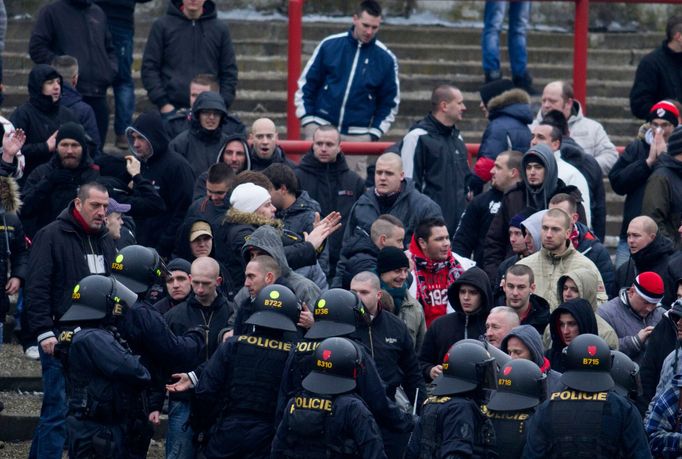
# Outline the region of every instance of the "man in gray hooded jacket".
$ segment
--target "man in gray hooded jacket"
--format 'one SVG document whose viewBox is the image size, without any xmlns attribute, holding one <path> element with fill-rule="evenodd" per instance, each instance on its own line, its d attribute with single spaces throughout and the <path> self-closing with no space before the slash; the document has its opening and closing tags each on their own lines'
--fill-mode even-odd
<svg viewBox="0 0 682 459">
<path fill-rule="evenodd" d="M 292 270 L 289 266 L 285 256 L 281 236 L 276 229 L 268 225 L 264 225 L 255 230 L 243 247 L 242 252 L 243 257 L 248 260 L 257 255 L 269 255 L 277 261 L 281 270 L 281 277 L 291 289 L 300 301 L 308 306 L 312 306 L 322 293 L 315 283 Z M 234 301 L 237 305 L 241 304 L 249 295 L 247 287 L 242 287 L 235 296 Z M 232 323 L 227 323 L 231 328 L 235 319 L 231 318 Z"/>
</svg>

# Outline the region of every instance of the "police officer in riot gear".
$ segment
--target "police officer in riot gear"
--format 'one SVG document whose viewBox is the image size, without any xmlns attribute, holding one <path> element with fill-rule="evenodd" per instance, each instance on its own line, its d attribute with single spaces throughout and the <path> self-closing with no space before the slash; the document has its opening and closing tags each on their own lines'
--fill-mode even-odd
<svg viewBox="0 0 682 459">
<path fill-rule="evenodd" d="M 191 420 L 193 429 L 200 434 L 204 442 L 202 453 L 206 458 L 269 458 L 271 441 L 274 435 L 274 425 L 277 396 L 287 358 L 293 343 L 284 340 L 287 332 L 296 332 L 296 323 L 300 315 L 301 307 L 294 293 L 283 285 L 273 284 L 261 289 L 254 302 L 255 311 L 245 323 L 254 326 L 248 334 L 231 337 L 218 348 L 203 368 L 195 389 L 195 402 L 192 408 Z"/>
<path fill-rule="evenodd" d="M 498 372 L 497 389 L 491 397 L 487 405 L 488 415 L 491 419 L 495 430 L 496 438 L 496 444 L 495 449 L 499 457 L 512 458 L 521 458 L 526 439 L 526 425 L 528 420 L 534 412 L 534 408 L 544 400 L 546 395 L 546 376 L 535 363 L 525 359 L 509 360 Z"/>
<path fill-rule="evenodd" d="M 496 458 L 495 447 L 495 433 L 491 422 L 481 409 L 486 400 L 486 390 L 495 389 L 495 360 L 484 347 L 477 343 L 454 343 L 444 357 L 442 374 L 435 379 L 432 394 L 426 401 L 422 410 L 422 414 L 408 445 L 406 459 L 449 458 L 467 457 L 472 458 Z"/>
<path fill-rule="evenodd" d="M 304 390 L 289 400 L 282 421 L 279 425 L 273 444 L 271 455 L 272 459 L 287 458 L 313 459 L 324 458 L 344 458 L 349 457 L 371 459 L 381 459 L 386 457 L 379 429 L 372 415 L 363 401 L 354 391 L 357 386 L 357 374 L 363 357 L 358 345 L 345 338 L 327 338 L 319 344 L 313 355 L 314 365 L 313 369 L 303 381 Z"/>
<path fill-rule="evenodd" d="M 147 292 L 156 284 L 162 282 L 166 275 L 167 271 L 160 257 L 154 249 L 136 245 L 126 247 L 117 253 L 111 266 L 112 275 L 125 286 L 138 295 L 138 300 L 120 320 L 117 325 L 123 338 L 127 340 L 133 353 L 140 356 L 145 367 L 149 369 L 152 379 L 151 387 L 142 400 L 149 421 L 158 425 L 165 397 L 164 385 L 172 373 L 193 368 L 201 362 L 204 354 L 205 336 L 204 331 L 199 327 L 190 330 L 182 336 L 176 336 L 169 328 L 162 315 L 145 300 Z M 148 446 L 151 436 L 151 431 L 147 438 L 140 441 Z"/>
<path fill-rule="evenodd" d="M 140 389 L 150 382 L 150 373 L 129 350 L 113 325 L 114 318 L 123 315 L 136 300 L 137 296 L 115 279 L 99 275 L 90 275 L 81 280 L 74 288 L 72 294 L 73 303 L 60 320 L 61 324 L 75 326 L 73 330 L 63 331 L 60 336 L 56 354 L 63 362 L 68 383 L 68 414 L 67 423 L 70 458 L 107 458 L 130 457 L 147 453 L 138 449 L 136 439 L 140 426 L 135 424 L 135 420 L 140 419 Z"/>
<path fill-rule="evenodd" d="M 629 356 L 619 351 L 611 350 L 612 360 L 612 365 L 610 373 L 614 381 L 614 390 L 624 397 L 635 403 L 642 394 L 642 388 L 639 371 L 640 371 L 639 365 L 632 360 Z"/>
<path fill-rule="evenodd" d="M 358 371 L 356 392 L 365 402 L 379 425 L 398 432 L 410 432 L 413 428 L 412 417 L 402 412 L 395 402 L 387 397 L 384 385 L 374 362 L 365 345 L 355 338 L 356 324 L 360 321 L 366 321 L 369 316 L 357 295 L 347 290 L 335 288 L 323 292 L 315 304 L 313 314 L 315 322 L 305 335 L 305 339 L 297 341 L 287 361 L 278 399 L 277 422 L 281 419 L 288 400 L 301 390 L 303 378 L 315 368 L 313 354 L 323 339 L 344 336 L 353 340 L 363 354 Z"/>
<path fill-rule="evenodd" d="M 528 423 L 528 432 L 523 457 L 528 459 L 569 457 L 574 458 L 614 458 L 618 457 L 651 458 L 647 440 L 640 416 L 635 407 L 623 397 L 612 390 L 614 382 L 610 373 L 612 362 L 609 347 L 603 339 L 593 334 L 583 334 L 576 337 L 565 350 L 566 371 L 560 381 L 568 388 L 551 394 L 548 400 L 539 405 Z"/>
</svg>

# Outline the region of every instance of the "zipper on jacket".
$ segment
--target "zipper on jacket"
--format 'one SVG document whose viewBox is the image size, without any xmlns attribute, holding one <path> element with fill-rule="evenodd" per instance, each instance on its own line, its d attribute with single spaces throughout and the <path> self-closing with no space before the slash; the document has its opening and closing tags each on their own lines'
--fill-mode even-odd
<svg viewBox="0 0 682 459">
<path fill-rule="evenodd" d="M 373 343 L 372 332 L 372 328 L 371 324 L 368 326 L 369 334 L 370 348 L 372 357 L 374 360 L 374 352 Z"/>
<path fill-rule="evenodd" d="M 206 361 L 208 361 L 210 356 L 209 355 L 209 336 L 210 326 L 214 310 L 209 315 L 208 321 L 207 321 L 203 310 L 200 310 L 204 324 L 207 327 L 204 331 L 205 345 Z"/>
<path fill-rule="evenodd" d="M 464 335 L 464 339 L 468 339 L 468 329 L 469 315 L 467 314 L 465 314 L 465 326 Z"/>
<path fill-rule="evenodd" d="M 340 111 L 338 126 L 339 133 L 342 131 L 343 121 L 345 114 L 345 108 L 349 95 L 355 72 L 356 72 L 357 65 L 362 43 L 358 40 L 358 45 L 351 69 L 346 89 L 342 103 Z"/>
</svg>

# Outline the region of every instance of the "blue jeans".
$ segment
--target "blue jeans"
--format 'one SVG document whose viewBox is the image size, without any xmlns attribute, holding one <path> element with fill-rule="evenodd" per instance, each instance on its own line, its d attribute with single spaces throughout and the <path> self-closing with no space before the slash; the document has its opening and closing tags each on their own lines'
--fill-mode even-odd
<svg viewBox="0 0 682 459">
<path fill-rule="evenodd" d="M 615 263 L 615 267 L 617 270 L 619 266 L 628 261 L 630 254 L 629 248 L 627 244 L 627 240 L 620 238 L 617 246 Z"/>
<path fill-rule="evenodd" d="M 186 400 L 169 400 L 168 423 L 166 438 L 166 459 L 193 459 L 195 455 L 194 447 L 192 442 L 193 436 L 193 432 L 190 427 L 185 425 L 189 419 L 190 411 L 190 402 Z"/>
<path fill-rule="evenodd" d="M 114 131 L 118 135 L 124 134 L 126 128 L 132 124 L 132 117 L 135 107 L 135 103 L 134 84 L 132 76 L 132 62 L 134 30 L 128 27 L 122 27 L 109 22 L 108 27 L 111 34 L 118 61 L 118 72 L 113 83 L 115 106 Z"/>
<path fill-rule="evenodd" d="M 61 362 L 57 359 L 44 353 L 39 345 L 39 351 L 42 370 L 43 398 L 39 423 L 35 431 L 28 459 L 61 459 L 63 450 L 66 440 L 66 427 L 65 423 L 67 412 L 67 405 L 64 374 Z"/>
<path fill-rule="evenodd" d="M 508 47 L 510 63 L 513 76 L 522 77 L 527 74 L 527 59 L 526 40 L 531 2 L 511 2 L 509 6 L 509 18 Z M 486 1 L 484 12 L 484 27 L 481 39 L 483 69 L 485 73 L 500 72 L 500 47 L 499 40 L 508 1 Z"/>
</svg>

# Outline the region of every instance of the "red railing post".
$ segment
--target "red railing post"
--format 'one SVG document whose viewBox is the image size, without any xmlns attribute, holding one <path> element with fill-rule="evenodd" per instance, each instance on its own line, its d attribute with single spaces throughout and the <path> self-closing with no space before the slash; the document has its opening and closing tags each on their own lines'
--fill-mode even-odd
<svg viewBox="0 0 682 459">
<path fill-rule="evenodd" d="M 581 104 L 584 112 L 587 111 L 586 99 L 587 91 L 587 70 L 588 48 L 589 38 L 588 34 L 589 22 L 589 0 L 575 0 L 574 46 L 573 84 L 574 96 Z"/>
<path fill-rule="evenodd" d="M 289 15 L 288 32 L 288 70 L 287 93 L 287 138 L 291 140 L 298 140 L 300 137 L 300 124 L 295 112 L 294 98 L 297 87 L 297 81 L 301 73 L 302 33 L 303 0 L 289 0 L 289 6 L 288 11 Z"/>
</svg>

